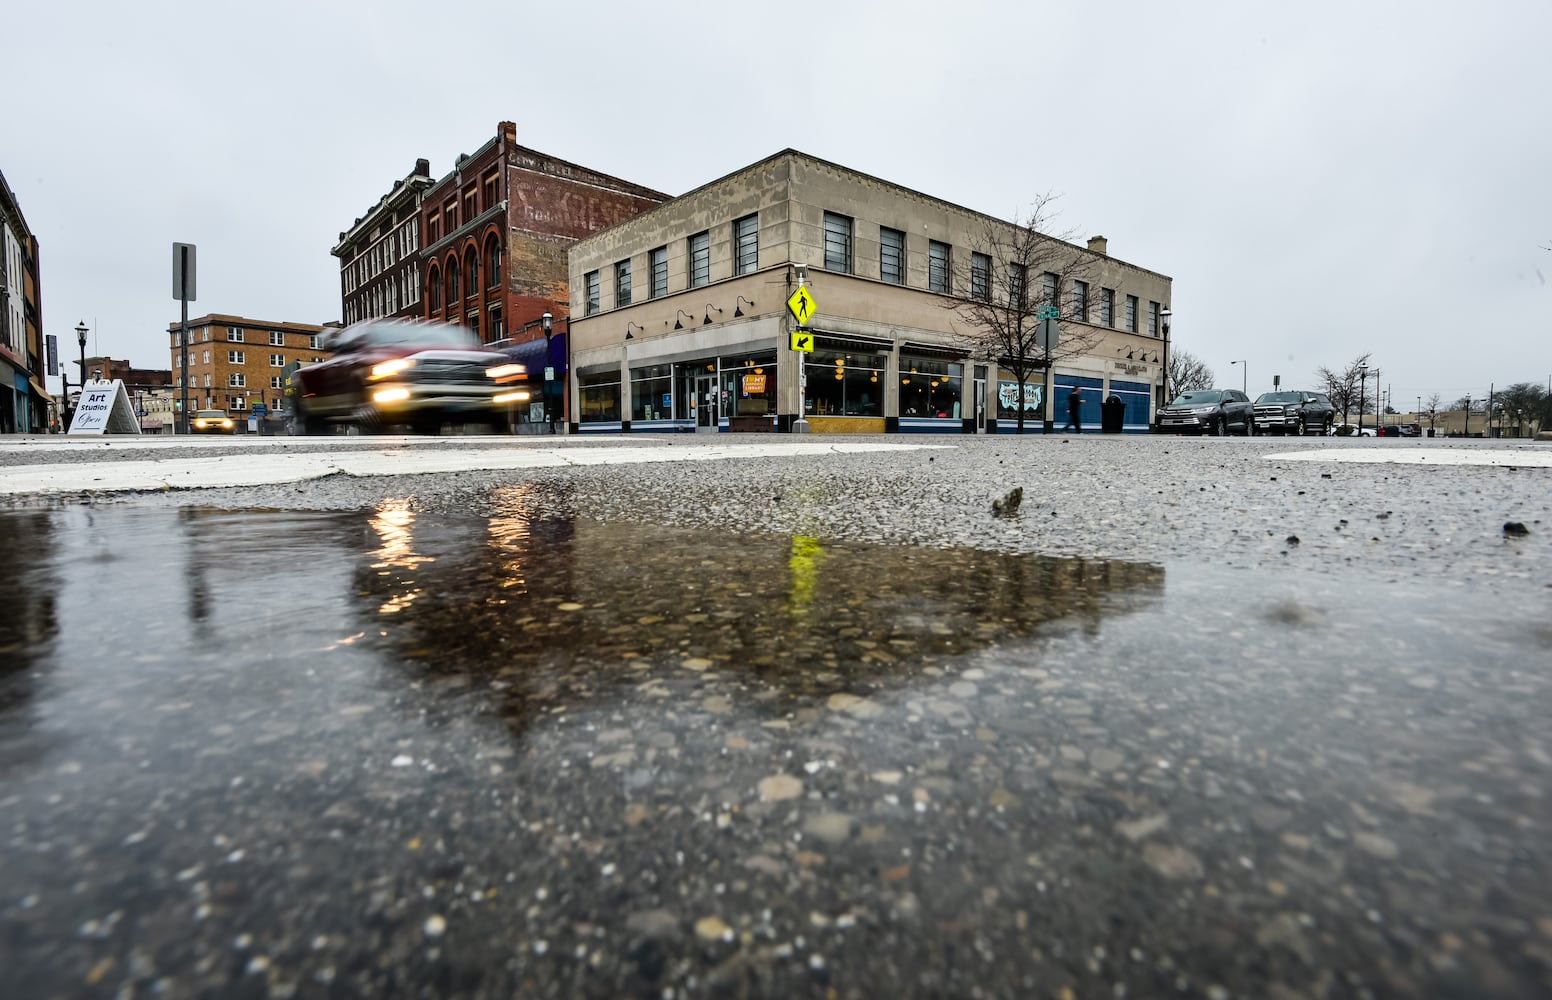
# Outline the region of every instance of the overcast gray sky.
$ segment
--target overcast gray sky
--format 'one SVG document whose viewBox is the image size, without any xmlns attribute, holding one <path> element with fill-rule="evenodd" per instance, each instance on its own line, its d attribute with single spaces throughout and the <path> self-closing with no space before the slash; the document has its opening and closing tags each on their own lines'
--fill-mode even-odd
<svg viewBox="0 0 1552 1000">
<path fill-rule="evenodd" d="M 336 237 L 424 156 L 439 177 L 511 119 L 523 144 L 675 195 L 789 146 L 1003 218 L 1048 190 L 1061 196 L 1059 226 L 1108 237 L 1112 255 L 1172 276 L 1175 342 L 1210 364 L 1222 385 L 1240 385 L 1243 358 L 1252 396 L 1281 374 L 1285 385 L 1311 383 L 1314 371 L 1371 351 L 1400 411 L 1436 391 L 1447 401 L 1499 384 L 1552 378 L 1552 150 L 1552 5 L 1541 0 L 1444 5 L 1354 0 L 1340 3 L 792 2 L 783 4 L 446 2 L 80 3 L 19 4 L 5 16 L 7 100 L 0 126 L 0 164 L 40 242 L 45 323 L 66 357 L 76 355 L 74 325 L 84 319 L 96 337 L 88 351 L 169 368 L 170 244 L 198 245 L 198 300 L 190 310 L 319 323 L 341 316 Z"/>
</svg>

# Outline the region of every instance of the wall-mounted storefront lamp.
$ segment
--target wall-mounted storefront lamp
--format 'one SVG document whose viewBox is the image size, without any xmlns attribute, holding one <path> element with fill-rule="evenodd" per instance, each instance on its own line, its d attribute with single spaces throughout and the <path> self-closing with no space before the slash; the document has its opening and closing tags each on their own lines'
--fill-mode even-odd
<svg viewBox="0 0 1552 1000">
<path fill-rule="evenodd" d="M 712 321 L 710 313 L 715 310 L 720 316 L 724 310 L 709 303 L 706 305 L 705 317 L 702 325 L 710 325 Z"/>
<path fill-rule="evenodd" d="M 693 323 L 693 316 L 682 309 L 676 311 L 676 318 L 672 328 L 675 330 L 683 330 L 683 325 L 678 317 L 681 316 L 691 319 Z"/>
<path fill-rule="evenodd" d="M 735 309 L 734 318 L 741 318 L 744 314 L 741 308 L 741 303 L 747 303 L 753 308 L 756 304 L 752 301 L 740 295 L 735 305 Z"/>
<path fill-rule="evenodd" d="M 626 334 L 624 339 L 629 340 L 634 339 L 633 335 L 631 332 L 632 327 L 642 330 L 645 334 L 645 328 L 640 324 L 635 323 L 632 321 L 628 321 Z"/>
<path fill-rule="evenodd" d="M 1135 349 L 1130 349 L 1123 347 L 1116 348 L 1116 353 L 1119 354 L 1123 351 L 1126 351 L 1127 360 L 1135 360 Z M 1144 360 L 1146 360 L 1146 355 L 1144 355 Z"/>
</svg>

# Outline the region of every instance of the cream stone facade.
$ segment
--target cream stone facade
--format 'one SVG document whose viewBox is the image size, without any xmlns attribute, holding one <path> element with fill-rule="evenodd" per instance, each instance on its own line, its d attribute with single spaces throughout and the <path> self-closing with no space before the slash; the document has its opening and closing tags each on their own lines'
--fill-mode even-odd
<svg viewBox="0 0 1552 1000">
<path fill-rule="evenodd" d="M 812 433 L 930 432 L 971 433 L 1007 431 L 1022 397 L 1028 432 L 1041 429 L 1035 404 L 1057 414 L 1074 387 L 1083 389 L 1085 430 L 1100 429 L 1100 399 L 1114 395 L 1126 403 L 1125 430 L 1147 431 L 1160 392 L 1172 279 L 1110 257 L 1102 237 L 1068 250 L 1085 264 L 1087 321 L 1074 317 L 1074 290 L 1054 278 L 1063 312 L 1063 335 L 1093 341 L 1085 353 L 1053 362 L 1050 400 L 1031 381 L 1022 392 L 1008 373 L 968 342 L 965 318 L 949 306 L 971 293 L 971 252 L 983 242 L 987 225 L 1011 226 L 955 205 L 796 151 L 788 149 L 578 242 L 569 254 L 572 431 L 790 431 L 800 412 Z M 807 326 L 816 350 L 801 360 L 789 341 L 797 322 L 785 304 L 802 281 L 816 310 Z M 1105 293 L 1113 299 L 1107 323 L 1101 311 Z M 1028 287 L 1038 292 L 1041 275 L 1028 275 Z M 807 376 L 800 396 L 800 363 Z"/>
</svg>

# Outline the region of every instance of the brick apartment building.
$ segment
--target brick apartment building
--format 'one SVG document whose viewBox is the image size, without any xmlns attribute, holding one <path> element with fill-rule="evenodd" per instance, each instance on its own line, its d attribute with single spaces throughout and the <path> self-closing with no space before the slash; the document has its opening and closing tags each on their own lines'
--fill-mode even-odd
<svg viewBox="0 0 1552 1000">
<path fill-rule="evenodd" d="M 281 410 L 286 365 L 295 362 L 306 364 L 327 359 L 328 352 L 319 347 L 320 335 L 327 327 L 322 325 L 268 321 L 223 314 L 209 314 L 189 321 L 188 367 L 189 409 L 220 409 L 235 415 L 245 414 L 262 401 L 272 413 Z M 181 402 L 183 376 L 179 322 L 168 325 L 174 388 Z"/>
<path fill-rule="evenodd" d="M 418 159 L 412 172 L 402 179 L 344 233 L 330 252 L 340 260 L 342 316 L 346 324 L 379 317 L 417 317 L 423 315 L 420 261 L 421 231 L 421 198 L 432 182 L 427 159 Z"/>
</svg>

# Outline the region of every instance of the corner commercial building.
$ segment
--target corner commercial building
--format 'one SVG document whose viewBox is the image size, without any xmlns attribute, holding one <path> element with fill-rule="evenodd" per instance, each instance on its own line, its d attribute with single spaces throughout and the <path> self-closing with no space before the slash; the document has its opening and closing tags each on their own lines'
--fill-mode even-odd
<svg viewBox="0 0 1552 1000">
<path fill-rule="evenodd" d="M 45 385 L 46 363 L 42 321 L 38 242 L 28 225 L 16 197 L 0 173 L 0 433 L 42 433 L 48 431 L 53 400 Z"/>
<path fill-rule="evenodd" d="M 976 246 L 988 225 L 1012 228 L 1008 223 L 789 148 L 576 243 L 570 252 L 572 429 L 576 431 L 788 431 L 799 414 L 798 360 L 788 341 L 794 322 L 785 309 L 802 265 L 817 312 L 809 324 L 816 349 L 807 357 L 803 413 L 812 433 L 991 432 L 1010 429 L 1029 394 L 997 360 L 970 349 L 953 301 L 994 288 Z M 1163 383 L 1163 318 L 1172 294 L 1170 277 L 1109 257 L 1107 241 L 1098 237 L 1070 250 L 1084 258 L 1087 284 L 1045 274 L 1046 294 L 1061 306 L 1064 328 L 1084 333 L 1090 350 L 1053 364 L 1054 397 L 1041 403 L 1057 413 L 1075 388 L 1084 389 L 1084 424 L 1099 427 L 1101 397 L 1113 394 L 1125 402 L 1125 430 L 1147 431 Z"/>
</svg>

